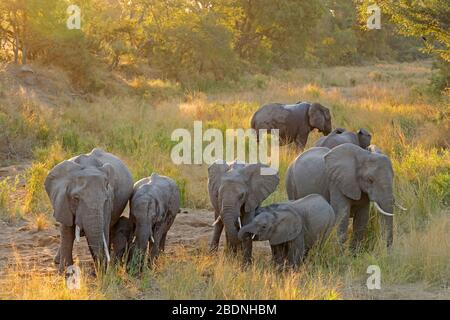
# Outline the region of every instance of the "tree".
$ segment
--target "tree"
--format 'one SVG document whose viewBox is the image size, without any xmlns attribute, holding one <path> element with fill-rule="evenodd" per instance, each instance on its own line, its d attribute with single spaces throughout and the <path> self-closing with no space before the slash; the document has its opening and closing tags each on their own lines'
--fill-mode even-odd
<svg viewBox="0 0 450 320">
<path fill-rule="evenodd" d="M 438 71 L 433 75 L 432 84 L 439 91 L 449 88 L 450 82 L 450 14 L 450 2 L 447 0 L 429 0 L 425 1 L 419 0 L 379 0 L 378 3 L 383 10 L 391 16 L 391 20 L 395 23 L 400 33 L 409 36 L 419 37 L 423 40 L 424 46 L 424 51 L 435 56 L 437 60 L 435 67 Z"/>
</svg>

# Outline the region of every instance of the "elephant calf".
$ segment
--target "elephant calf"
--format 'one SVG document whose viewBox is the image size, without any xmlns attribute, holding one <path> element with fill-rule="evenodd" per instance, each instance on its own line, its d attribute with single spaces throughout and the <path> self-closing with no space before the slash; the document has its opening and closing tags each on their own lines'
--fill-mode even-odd
<svg viewBox="0 0 450 320">
<path fill-rule="evenodd" d="M 299 149 L 303 150 L 307 142 L 308 136 L 312 130 L 317 129 L 325 135 L 329 134 L 331 130 L 331 117 L 329 109 L 318 103 L 299 102 L 291 105 L 273 103 L 264 105 L 253 114 L 251 121 L 251 128 L 255 130 L 259 142 L 259 130 L 264 129 L 268 130 L 279 129 L 280 145 L 284 145 L 294 142 Z"/>
<path fill-rule="evenodd" d="M 113 227 L 111 231 L 112 256 L 115 263 L 121 261 L 124 256 L 129 250 L 131 246 L 134 234 L 134 226 L 130 219 L 126 217 L 121 216 L 118 221 Z"/>
<path fill-rule="evenodd" d="M 153 173 L 150 177 L 145 178 L 135 183 L 133 194 L 130 204 L 130 219 L 135 225 L 135 248 L 143 254 L 147 252 L 148 245 L 150 245 L 150 261 L 152 261 L 158 256 L 160 251 L 164 251 L 167 233 L 173 223 L 176 216 L 179 211 L 180 201 L 179 189 L 174 181 L 170 178 Z"/>
<path fill-rule="evenodd" d="M 280 203 L 258 208 L 255 213 L 254 219 L 248 224 L 242 227 L 239 232 L 239 238 L 243 239 L 247 237 L 251 234 L 253 239 L 258 241 L 269 240 L 272 250 L 274 262 L 282 266 L 286 264 L 290 266 L 297 267 L 302 261 L 311 247 L 328 236 L 335 222 L 335 215 L 333 210 L 325 198 L 316 194 L 312 194 L 298 200 Z"/>
<path fill-rule="evenodd" d="M 367 149 L 371 143 L 371 135 L 368 131 L 363 128 L 361 128 L 355 133 L 342 128 L 337 128 L 326 136 L 322 137 L 316 141 L 314 147 L 325 147 L 331 149 L 339 145 L 346 143 L 351 143 L 359 146 L 364 149 Z"/>
</svg>

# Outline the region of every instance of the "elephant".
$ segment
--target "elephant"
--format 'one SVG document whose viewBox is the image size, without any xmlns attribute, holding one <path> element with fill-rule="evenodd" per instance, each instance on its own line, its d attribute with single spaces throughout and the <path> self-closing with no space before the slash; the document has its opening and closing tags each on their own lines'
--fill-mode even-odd
<svg viewBox="0 0 450 320">
<path fill-rule="evenodd" d="M 309 149 L 297 157 L 289 166 L 286 175 L 286 188 L 289 200 L 295 200 L 310 194 L 319 194 L 329 201 L 336 215 L 337 230 L 339 241 L 342 245 L 346 240 L 349 218 L 353 216 L 353 236 L 351 244 L 351 249 L 356 249 L 363 238 L 368 221 L 370 201 L 374 203 L 375 207 L 382 215 L 382 231 L 388 247 L 392 246 L 393 238 L 393 208 L 394 204 L 393 187 L 394 172 L 389 157 L 383 154 L 371 152 L 349 143 L 344 143 L 333 148 L 315 147 Z"/>
<path fill-rule="evenodd" d="M 316 194 L 312 194 L 298 200 L 289 201 L 258 208 L 255 213 L 254 219 L 249 223 L 241 228 L 238 234 L 239 239 L 243 239 L 250 236 L 253 240 L 260 241 L 268 240 L 271 246 L 273 259 L 276 264 L 280 266 L 289 265 L 287 266 L 298 267 L 311 248 L 317 243 L 327 238 L 335 223 L 335 215 L 332 208 L 325 198 Z"/>
<path fill-rule="evenodd" d="M 257 141 L 259 142 L 259 130 L 264 129 L 268 130 L 279 129 L 280 145 L 285 145 L 294 142 L 298 149 L 303 150 L 307 142 L 308 136 L 312 130 L 317 129 L 325 135 L 329 134 L 332 128 L 331 121 L 331 117 L 329 109 L 318 103 L 299 102 L 291 105 L 276 103 L 272 103 L 264 105 L 257 110 L 253 115 L 251 119 L 251 126 L 256 132 Z"/>
<path fill-rule="evenodd" d="M 113 227 L 111 231 L 112 256 L 112 260 L 115 262 L 120 262 L 125 255 L 129 252 L 133 241 L 134 233 L 134 226 L 129 217 L 121 216 L 118 221 Z"/>
<path fill-rule="evenodd" d="M 347 131 L 342 128 L 337 128 L 326 136 L 322 137 L 316 141 L 314 147 L 326 147 L 331 149 L 341 144 L 346 143 L 352 143 L 359 146 L 366 150 L 371 143 L 371 135 L 365 128 L 361 128 L 356 132 Z"/>
<path fill-rule="evenodd" d="M 49 173 L 44 184 L 54 210 L 54 217 L 60 224 L 61 243 L 55 261 L 59 266 L 59 272 L 64 272 L 65 267 L 73 264 L 72 250 L 74 240 L 79 241 L 80 236 L 86 236 L 91 254 L 95 262 L 110 261 L 109 248 L 110 230 L 118 220 L 125 208 L 133 190 L 133 182 L 130 172 L 122 161 L 115 156 L 95 147 L 89 154 L 79 155 L 56 165 Z"/>
<path fill-rule="evenodd" d="M 134 247 L 143 257 L 147 252 L 148 246 L 150 253 L 149 260 L 151 265 L 153 261 L 157 258 L 161 251 L 164 251 L 167 234 L 175 219 L 180 210 L 180 193 L 175 181 L 168 177 L 160 175 L 155 172 L 149 177 L 144 178 L 135 183 L 132 197 L 130 203 L 130 218 L 135 226 L 135 242 Z"/>
<path fill-rule="evenodd" d="M 214 230 L 210 245 L 210 251 L 214 252 L 217 250 L 221 234 L 224 227 L 225 229 L 227 244 L 227 248 L 231 253 L 236 254 L 238 249 L 242 249 L 244 264 L 251 264 L 252 246 L 252 241 L 247 239 L 241 242 L 238 238 L 238 232 L 240 228 L 250 222 L 255 211 L 266 198 L 277 188 L 279 181 L 279 177 L 277 172 L 266 165 L 260 163 L 246 164 L 235 162 L 229 165 L 223 160 L 218 160 L 208 167 L 208 189 L 209 195 L 215 214 Z"/>
</svg>

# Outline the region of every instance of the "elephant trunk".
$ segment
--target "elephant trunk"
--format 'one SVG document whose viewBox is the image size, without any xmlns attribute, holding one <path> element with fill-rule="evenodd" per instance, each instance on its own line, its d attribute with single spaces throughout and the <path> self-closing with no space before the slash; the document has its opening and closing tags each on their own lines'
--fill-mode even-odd
<svg viewBox="0 0 450 320">
<path fill-rule="evenodd" d="M 222 215 L 222 216 L 228 241 L 233 245 L 237 245 L 240 241 L 238 237 L 238 232 L 236 224 L 239 218 L 239 211 L 234 208 L 234 206 L 232 207 L 224 207 Z"/>
<path fill-rule="evenodd" d="M 377 209 L 381 214 L 382 212 L 381 221 L 381 229 L 383 234 L 383 238 L 384 238 L 387 244 L 387 248 L 391 246 L 393 242 L 393 213 L 392 215 L 394 205 L 394 201 L 393 200 L 389 200 L 389 201 L 380 202 L 380 205 L 376 202 L 374 202 Z"/>
<path fill-rule="evenodd" d="M 240 229 L 238 233 L 238 237 L 240 241 L 243 241 L 247 234 L 252 233 L 254 233 L 253 227 L 251 223 L 244 226 Z"/>
<path fill-rule="evenodd" d="M 91 209 L 89 213 L 84 217 L 86 217 L 83 222 L 84 230 L 88 243 L 90 251 L 94 261 L 106 259 L 108 263 L 110 261 L 109 246 L 109 232 L 105 231 L 110 229 L 105 224 L 105 220 L 103 216 L 103 210 L 95 210 L 95 212 Z"/>
</svg>

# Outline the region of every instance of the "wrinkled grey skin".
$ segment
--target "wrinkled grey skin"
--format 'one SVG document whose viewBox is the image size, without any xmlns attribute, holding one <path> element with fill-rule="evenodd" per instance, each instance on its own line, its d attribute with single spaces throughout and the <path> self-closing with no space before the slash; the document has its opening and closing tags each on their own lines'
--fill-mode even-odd
<svg viewBox="0 0 450 320">
<path fill-rule="evenodd" d="M 118 262 L 122 261 L 123 257 L 128 253 L 131 247 L 134 234 L 134 225 L 128 217 L 121 216 L 118 221 L 113 227 L 111 231 L 112 256 L 113 261 L 117 263 Z"/>
<path fill-rule="evenodd" d="M 145 178 L 135 183 L 133 194 L 130 204 L 130 219 L 135 225 L 135 249 L 139 251 L 143 257 L 147 252 L 148 246 L 150 253 L 149 259 L 151 264 L 153 260 L 157 258 L 161 250 L 164 251 L 167 233 L 174 221 L 176 216 L 180 210 L 180 198 L 179 189 L 174 181 L 170 178 L 153 173 L 150 177 Z"/>
<path fill-rule="evenodd" d="M 258 140 L 259 142 L 259 130 L 264 129 L 268 130 L 273 129 L 279 129 L 280 145 L 284 145 L 294 142 L 299 150 L 303 150 L 307 142 L 308 136 L 312 130 L 317 129 L 325 135 L 329 134 L 332 128 L 331 121 L 331 117 L 329 109 L 318 103 L 298 102 L 297 104 L 289 105 L 278 103 L 273 103 L 264 105 L 253 114 L 251 121 L 251 128 L 256 130 Z"/>
<path fill-rule="evenodd" d="M 133 181 L 130 173 L 127 168 L 119 158 L 100 149 L 94 149 L 90 154 L 83 154 L 62 162 L 55 166 L 49 173 L 45 181 L 45 188 L 53 207 L 55 220 L 60 223 L 61 241 L 60 247 L 55 258 L 55 263 L 59 264 L 59 271 L 63 272 L 65 267 L 73 264 L 72 252 L 76 226 L 80 228 L 80 235 L 85 235 L 94 261 L 103 261 L 109 254 L 108 250 L 109 246 L 110 230 L 119 219 L 132 193 Z"/>
<path fill-rule="evenodd" d="M 342 128 L 337 128 L 326 136 L 322 137 L 315 142 L 315 147 L 326 147 L 331 149 L 341 144 L 347 143 L 351 143 L 359 146 L 364 149 L 368 148 L 371 142 L 371 135 L 368 131 L 363 128 L 361 128 L 356 132 L 347 131 Z"/>
<path fill-rule="evenodd" d="M 279 177 L 277 173 L 267 166 L 259 163 L 255 164 L 242 164 L 234 163 L 230 166 L 222 160 L 218 160 L 208 168 L 208 190 L 210 199 L 214 209 L 216 221 L 214 227 L 214 231 L 212 239 L 210 243 L 210 251 L 214 252 L 217 250 L 221 234 L 224 227 L 226 233 L 227 247 L 232 253 L 236 253 L 238 249 L 242 249 L 243 255 L 244 263 L 251 263 L 252 247 L 252 241 L 247 239 L 241 242 L 238 238 L 239 220 L 243 226 L 250 222 L 256 209 L 276 188 L 279 182 Z M 262 168 L 269 170 L 271 174 L 263 175 L 260 173 Z"/>
<path fill-rule="evenodd" d="M 288 196 L 290 200 L 298 199 L 309 194 L 320 194 L 328 200 L 333 208 L 337 218 L 338 234 L 341 243 L 345 242 L 350 217 L 353 217 L 353 236 L 351 247 L 355 249 L 363 238 L 369 217 L 369 209 L 370 201 L 376 202 L 383 211 L 392 214 L 394 202 L 393 191 L 393 179 L 394 175 L 390 159 L 385 155 L 368 151 L 353 144 L 346 143 L 332 149 L 317 147 L 312 148 L 300 155 L 290 164 L 286 176 L 286 185 Z M 382 229 L 388 248 L 393 243 L 393 216 L 382 215 Z"/>
<path fill-rule="evenodd" d="M 314 245 L 327 237 L 334 226 L 335 220 L 335 216 L 332 208 L 326 200 L 321 195 L 313 194 L 298 200 L 285 202 L 271 205 L 257 209 L 254 219 L 248 224 L 241 228 L 238 235 L 241 240 L 250 237 L 257 241 L 269 240 L 272 250 L 273 259 L 275 263 L 282 266 L 285 265 L 296 267 L 302 262 L 307 253 Z"/>
</svg>

